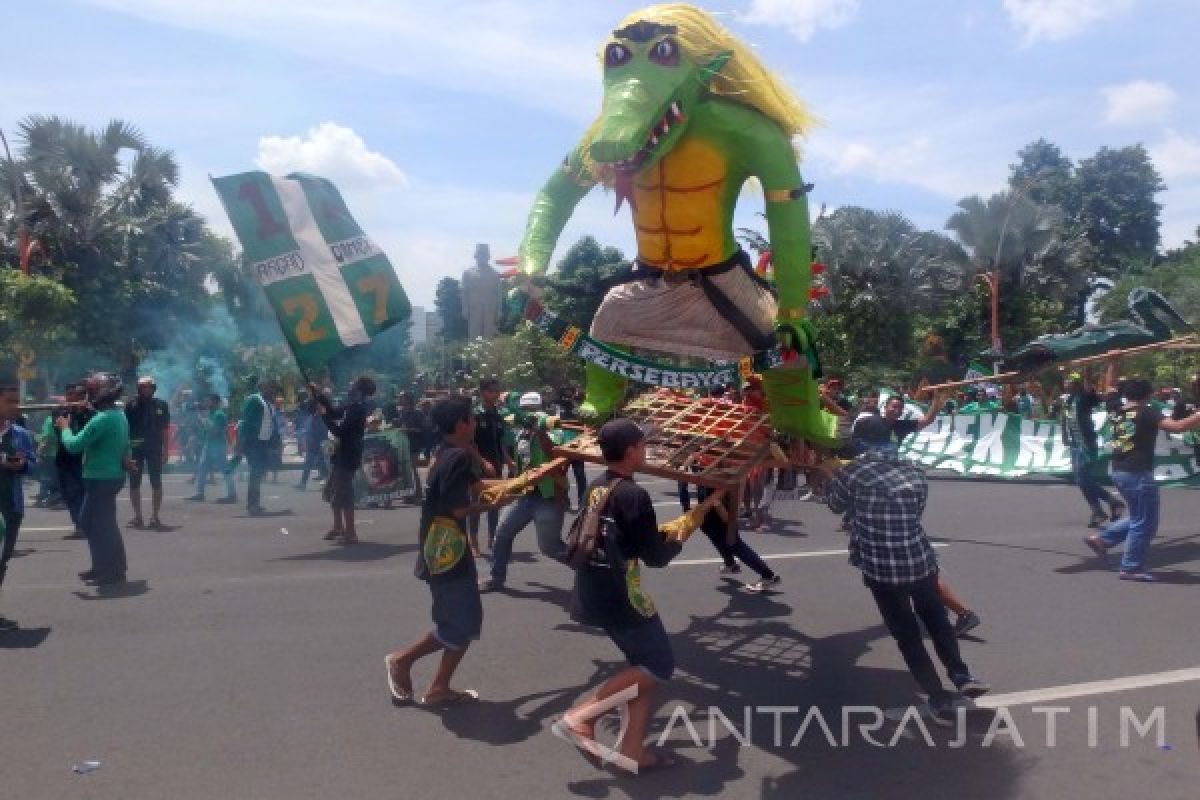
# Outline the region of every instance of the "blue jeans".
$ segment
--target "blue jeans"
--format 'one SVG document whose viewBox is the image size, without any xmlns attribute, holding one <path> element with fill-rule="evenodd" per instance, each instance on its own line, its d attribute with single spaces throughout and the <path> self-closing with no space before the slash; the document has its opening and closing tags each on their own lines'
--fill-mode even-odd
<svg viewBox="0 0 1200 800">
<path fill-rule="evenodd" d="M 1106 489 L 1101 486 L 1091 469 L 1093 459 L 1089 458 L 1082 447 L 1072 446 L 1071 455 L 1072 473 L 1075 481 L 1088 504 L 1095 509 L 1102 500 L 1111 506 L 1118 502 Z"/>
<path fill-rule="evenodd" d="M 562 503 L 554 498 L 544 498 L 536 491 L 518 499 L 505 513 L 497 530 L 492 556 L 491 579 L 494 584 L 504 585 L 507 575 L 507 568 L 511 555 L 513 542 L 516 536 L 532 522 L 535 526 L 539 550 L 547 557 L 559 561 L 564 557 L 564 546 L 561 537 L 565 511 Z"/>
<path fill-rule="evenodd" d="M 235 497 L 236 491 L 231 473 L 227 473 L 224 468 L 226 462 L 224 444 L 219 447 L 208 446 L 202 451 L 197 461 L 195 476 L 195 495 L 201 498 L 205 496 L 207 484 L 210 473 L 216 473 L 222 475 L 225 481 L 227 497 Z"/>
<path fill-rule="evenodd" d="M 1157 531 L 1159 523 L 1160 499 L 1159 489 L 1152 472 L 1129 473 L 1113 470 L 1112 475 L 1113 481 L 1128 507 L 1128 515 L 1120 520 L 1107 526 L 1099 536 L 1109 547 L 1126 542 L 1120 568 L 1124 572 L 1143 571 L 1146 552 Z"/>
<path fill-rule="evenodd" d="M 81 524 L 89 546 L 93 571 L 100 576 L 122 576 L 127 572 L 126 553 L 120 528 L 117 522 L 116 497 L 124 486 L 125 479 L 84 479 L 86 490 L 81 512 Z"/>
<path fill-rule="evenodd" d="M 305 488 L 311 473 L 315 471 L 319 479 L 324 480 L 327 475 L 327 466 L 325 456 L 320 443 L 311 443 L 307 443 L 300 482 L 300 486 Z"/>
</svg>

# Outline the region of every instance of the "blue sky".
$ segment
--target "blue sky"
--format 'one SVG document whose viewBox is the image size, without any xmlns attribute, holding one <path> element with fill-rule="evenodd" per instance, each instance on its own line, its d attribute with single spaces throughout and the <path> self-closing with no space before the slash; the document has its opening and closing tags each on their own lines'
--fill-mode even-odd
<svg viewBox="0 0 1200 800">
<path fill-rule="evenodd" d="M 600 104 L 598 46 L 619 19 L 644 3 L 549 0 L 435 3 L 395 0 L 44 0 L 23 6 L 20 32 L 0 53 L 0 126 L 9 131 L 27 113 L 58 114 L 95 127 L 116 116 L 137 124 L 155 144 L 174 150 L 183 168 L 182 195 L 219 230 L 230 230 L 206 177 L 260 168 L 279 173 L 302 168 L 334 179 L 363 226 L 388 252 L 414 302 L 430 305 L 437 280 L 469 266 L 475 241 L 489 242 L 495 256 L 515 254 L 532 194 L 576 140 Z M 1079 160 L 1106 146 L 1145 143 L 1169 188 L 1161 194 L 1164 243 L 1177 246 L 1200 225 L 1200 58 L 1195 42 L 1200 6 L 1193 0 L 734 0 L 706 5 L 774 67 L 824 122 L 803 144 L 805 178 L 815 184 L 813 207 L 854 205 L 900 210 L 924 227 L 940 229 L 961 196 L 1000 190 L 1018 148 L 1042 136 Z M 560 243 L 559 253 L 584 232 L 632 251 L 628 211 L 613 219 L 611 198 L 598 190 L 584 201 Z M 738 220 L 752 223 L 762 200 L 748 194 Z"/>
</svg>

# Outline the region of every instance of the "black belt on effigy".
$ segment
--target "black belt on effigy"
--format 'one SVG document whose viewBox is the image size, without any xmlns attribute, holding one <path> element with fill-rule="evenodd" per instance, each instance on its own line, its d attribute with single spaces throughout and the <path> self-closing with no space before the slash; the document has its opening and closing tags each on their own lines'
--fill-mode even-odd
<svg viewBox="0 0 1200 800">
<path fill-rule="evenodd" d="M 689 282 L 699 287 L 719 314 L 729 322 L 755 351 L 770 348 L 774 342 L 774 332 L 763 333 L 711 279 L 739 267 L 761 288 L 771 292 L 771 285 L 754 272 L 749 255 L 740 248 L 729 258 L 716 264 L 700 268 L 677 270 L 661 269 L 636 259 L 632 272 L 622 276 L 622 283 L 644 280 L 655 281 L 661 279 L 670 284 Z"/>
</svg>

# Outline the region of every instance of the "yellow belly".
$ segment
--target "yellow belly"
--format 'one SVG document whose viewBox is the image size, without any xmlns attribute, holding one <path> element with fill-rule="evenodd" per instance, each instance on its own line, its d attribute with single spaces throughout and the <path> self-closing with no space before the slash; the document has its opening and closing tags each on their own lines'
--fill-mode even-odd
<svg viewBox="0 0 1200 800">
<path fill-rule="evenodd" d="M 632 205 L 640 260 L 661 269 L 680 270 L 699 268 L 722 262 L 732 255 L 733 248 L 725 236 L 728 225 L 722 206 L 728 179 L 727 162 L 713 146 L 697 138 L 685 137 L 657 164 L 639 173 L 634 180 Z"/>
</svg>

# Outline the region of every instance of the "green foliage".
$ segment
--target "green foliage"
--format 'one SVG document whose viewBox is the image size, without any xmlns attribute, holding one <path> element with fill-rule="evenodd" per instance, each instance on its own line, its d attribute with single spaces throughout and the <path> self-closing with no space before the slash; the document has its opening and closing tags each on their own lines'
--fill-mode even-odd
<svg viewBox="0 0 1200 800">
<path fill-rule="evenodd" d="M 0 338 L 10 350 L 15 346 L 28 347 L 37 352 L 44 353 L 71 335 L 70 321 L 77 305 L 76 298 L 70 289 L 51 279 L 35 275 L 27 276 L 14 269 L 0 269 Z"/>
<path fill-rule="evenodd" d="M 554 273 L 543 279 L 547 288 L 545 299 L 546 306 L 571 324 L 585 331 L 589 329 L 593 318 L 605 294 L 605 284 L 624 268 L 628 266 L 621 251 L 615 248 L 601 246 L 592 236 L 585 236 L 569 248 Z"/>
<path fill-rule="evenodd" d="M 530 324 L 524 323 L 511 335 L 500 335 L 488 340 L 469 342 L 461 353 L 468 373 L 477 379 L 489 376 L 499 377 L 505 389 L 523 391 L 562 386 L 571 383 L 578 383 L 582 377 L 582 368 L 577 358 L 561 349 L 551 340 Z"/>
<path fill-rule="evenodd" d="M 463 313 L 462 302 L 461 284 L 457 279 L 450 277 L 445 277 L 437 284 L 435 299 L 435 309 L 440 316 L 443 324 L 442 336 L 448 341 L 457 342 L 465 341 L 468 330 L 467 320 Z"/>
</svg>

